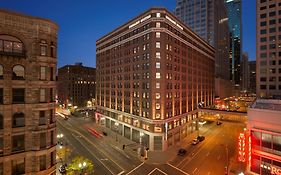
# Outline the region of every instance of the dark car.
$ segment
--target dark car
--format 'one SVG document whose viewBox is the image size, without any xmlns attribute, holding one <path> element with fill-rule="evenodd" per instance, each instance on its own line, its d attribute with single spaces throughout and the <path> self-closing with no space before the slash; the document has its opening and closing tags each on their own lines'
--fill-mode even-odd
<svg viewBox="0 0 281 175">
<path fill-rule="evenodd" d="M 205 138 L 204 136 L 198 136 L 197 139 L 198 140 L 201 142 L 206 139 Z"/>
<path fill-rule="evenodd" d="M 222 123 L 223 122 L 217 121 L 216 125 L 221 125 Z"/>
<path fill-rule="evenodd" d="M 185 149 L 181 148 L 181 150 L 180 148 L 177 155 L 182 156 L 184 156 L 185 155 L 187 151 Z"/>
<path fill-rule="evenodd" d="M 66 172 L 66 165 L 64 164 L 62 165 L 60 165 L 59 170 L 60 173 L 65 174 Z"/>
</svg>

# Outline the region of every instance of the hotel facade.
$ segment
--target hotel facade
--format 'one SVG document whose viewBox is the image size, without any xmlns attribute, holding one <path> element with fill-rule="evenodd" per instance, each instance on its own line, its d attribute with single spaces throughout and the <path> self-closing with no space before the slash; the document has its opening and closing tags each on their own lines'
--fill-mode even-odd
<svg viewBox="0 0 281 175">
<path fill-rule="evenodd" d="M 55 97 L 56 81 L 55 81 L 57 58 L 56 52 L 57 44 L 57 34 L 58 26 L 49 20 L 33 17 L 2 10 L 0 10 L 0 174 L 5 175 L 31 174 L 42 175 L 56 174 L 56 138 L 55 105 Z"/>
<path fill-rule="evenodd" d="M 248 171 L 252 174 L 257 174 L 266 175 L 270 174 L 275 175 L 281 175 L 281 119 L 280 121 L 281 113 L 281 100 L 273 100 L 259 99 L 248 109 L 248 121 L 247 128 L 249 132 L 248 149 L 249 147 L 248 166 Z"/>
<path fill-rule="evenodd" d="M 97 78 L 96 95 L 97 106 L 96 121 L 115 131 L 121 135 L 138 143 L 152 150 L 165 150 L 169 147 L 174 145 L 196 129 L 197 110 L 198 104 L 204 102 L 204 105 L 211 105 L 214 98 L 214 75 L 215 71 L 214 52 L 214 48 L 189 29 L 172 14 L 165 9 L 161 8 L 152 8 L 96 41 L 96 74 Z"/>
</svg>

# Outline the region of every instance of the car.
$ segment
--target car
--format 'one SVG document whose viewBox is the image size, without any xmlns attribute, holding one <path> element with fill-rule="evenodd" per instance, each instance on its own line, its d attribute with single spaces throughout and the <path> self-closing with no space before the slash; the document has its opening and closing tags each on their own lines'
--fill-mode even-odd
<svg viewBox="0 0 281 175">
<path fill-rule="evenodd" d="M 66 173 L 66 165 L 64 164 L 62 165 L 60 165 L 59 170 L 59 172 L 63 174 Z"/>
<path fill-rule="evenodd" d="M 193 139 L 192 141 L 192 145 L 197 145 L 200 141 L 197 139 Z"/>
<path fill-rule="evenodd" d="M 184 149 L 182 148 L 178 150 L 178 154 L 176 155 L 183 156 L 185 155 L 187 151 Z"/>
<path fill-rule="evenodd" d="M 206 139 L 205 138 L 204 136 L 198 136 L 197 139 L 198 140 L 201 142 Z"/>
<path fill-rule="evenodd" d="M 221 125 L 223 123 L 219 121 L 218 122 L 217 120 L 216 125 Z"/>
</svg>

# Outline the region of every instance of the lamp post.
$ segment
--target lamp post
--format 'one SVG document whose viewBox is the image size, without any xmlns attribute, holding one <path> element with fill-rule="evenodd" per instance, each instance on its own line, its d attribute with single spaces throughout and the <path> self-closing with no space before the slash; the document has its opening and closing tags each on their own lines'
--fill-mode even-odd
<svg viewBox="0 0 281 175">
<path fill-rule="evenodd" d="M 81 170 L 81 171 L 80 175 L 84 174 L 83 173 L 83 171 L 87 164 L 85 163 L 87 162 L 82 162 L 84 163 L 79 163 L 78 165 Z"/>
<path fill-rule="evenodd" d="M 116 143 L 118 141 L 117 134 L 117 132 L 119 124 L 118 122 L 115 122 L 115 126 L 116 136 Z"/>
<path fill-rule="evenodd" d="M 64 162 L 66 166 L 67 162 L 66 157 L 66 152 L 67 144 L 66 140 L 64 140 L 63 141 L 64 135 L 62 134 L 63 133 L 59 134 L 58 133 L 57 138 L 61 140 L 60 142 L 59 140 L 59 149 L 62 149 L 64 144 L 65 149 L 64 150 Z M 61 160 L 62 162 L 62 157 Z M 64 143 L 62 142 L 64 141 Z"/>
<path fill-rule="evenodd" d="M 142 139 L 144 135 L 144 133 L 142 132 L 140 132 L 140 154 L 142 155 L 143 150 L 142 147 L 143 149 L 142 142 L 143 140 Z"/>
</svg>

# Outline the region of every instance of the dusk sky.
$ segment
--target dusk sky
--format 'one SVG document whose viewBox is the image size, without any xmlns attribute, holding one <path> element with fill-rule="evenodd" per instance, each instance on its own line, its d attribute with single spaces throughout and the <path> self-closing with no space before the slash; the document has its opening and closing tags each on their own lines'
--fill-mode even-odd
<svg viewBox="0 0 281 175">
<path fill-rule="evenodd" d="M 50 19 L 59 25 L 58 44 L 58 68 L 66 64 L 73 64 L 76 62 L 83 62 L 84 66 L 96 67 L 95 52 L 95 44 L 96 40 L 150 8 L 156 6 L 165 7 L 170 11 L 174 11 L 176 3 L 176 0 L 79 0 L 49 0 L 45 1 L 35 0 L 0 0 L 0 8 L 39 17 Z M 255 60 L 256 50 L 255 39 L 256 31 L 255 0 L 242 0 L 243 32 L 243 51 L 248 52 L 250 60 Z"/>
</svg>

